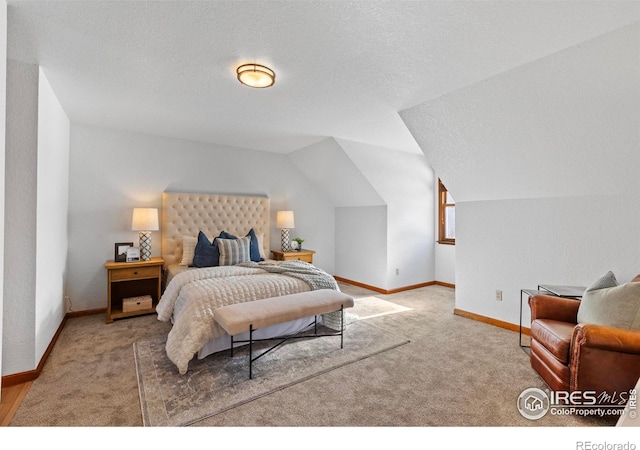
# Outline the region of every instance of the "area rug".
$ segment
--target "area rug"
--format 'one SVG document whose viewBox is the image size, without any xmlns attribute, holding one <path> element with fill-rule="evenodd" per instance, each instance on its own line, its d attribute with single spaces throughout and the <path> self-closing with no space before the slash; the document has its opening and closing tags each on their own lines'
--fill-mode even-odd
<svg viewBox="0 0 640 450">
<path fill-rule="evenodd" d="M 354 307 L 349 311 L 357 316 L 359 320 L 364 320 L 373 318 L 412 310 L 412 309 L 401 305 L 384 300 L 374 296 L 357 298 L 354 301 Z"/>
<path fill-rule="evenodd" d="M 344 334 L 344 349 L 340 348 L 340 336 L 312 339 L 294 339 L 253 363 L 253 379 L 248 378 L 248 350 L 246 346 L 235 349 L 233 358 L 225 351 L 200 360 L 191 360 L 186 375 L 180 375 L 175 366 L 166 356 L 164 338 L 134 343 L 134 352 L 144 426 L 187 426 L 314 377 L 406 344 L 409 340 L 385 331 L 363 320 L 358 320 L 347 327 Z"/>
</svg>

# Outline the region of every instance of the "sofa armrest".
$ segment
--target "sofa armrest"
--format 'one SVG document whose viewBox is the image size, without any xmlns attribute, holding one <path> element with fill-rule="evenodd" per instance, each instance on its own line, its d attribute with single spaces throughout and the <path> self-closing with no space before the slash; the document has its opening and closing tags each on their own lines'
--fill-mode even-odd
<svg viewBox="0 0 640 450">
<path fill-rule="evenodd" d="M 571 344 L 570 369 L 570 391 L 581 391 L 592 390 L 598 393 L 601 403 L 619 405 L 616 399 L 623 400 L 619 394 L 633 388 L 640 376 L 640 331 L 628 330 L 593 324 L 579 324 L 574 328 Z"/>
<path fill-rule="evenodd" d="M 640 331 L 617 328 L 602 325 L 592 324 L 578 324 L 574 329 L 572 340 L 575 346 L 587 347 L 616 352 L 621 352 L 640 355 Z"/>
<path fill-rule="evenodd" d="M 577 323 L 577 315 L 580 304 L 579 300 L 540 294 L 529 298 L 529 303 L 531 310 L 531 320 L 540 319 L 549 319 L 571 323 Z"/>
</svg>

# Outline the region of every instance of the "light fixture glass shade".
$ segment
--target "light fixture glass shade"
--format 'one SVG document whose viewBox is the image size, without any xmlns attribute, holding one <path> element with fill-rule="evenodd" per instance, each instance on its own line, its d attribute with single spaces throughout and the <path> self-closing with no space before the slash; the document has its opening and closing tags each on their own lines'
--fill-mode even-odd
<svg viewBox="0 0 640 450">
<path fill-rule="evenodd" d="M 155 231 L 159 229 L 158 212 L 158 208 L 134 208 L 133 212 L 132 223 L 132 230 L 137 231 Z"/>
<path fill-rule="evenodd" d="M 294 219 L 294 215 L 293 211 L 277 211 L 277 228 L 284 229 L 288 229 L 295 228 Z"/>
<path fill-rule="evenodd" d="M 236 71 L 238 80 L 245 85 L 256 88 L 264 88 L 272 86 L 275 82 L 275 72 L 267 67 L 256 64 L 246 64 L 238 67 Z"/>
</svg>

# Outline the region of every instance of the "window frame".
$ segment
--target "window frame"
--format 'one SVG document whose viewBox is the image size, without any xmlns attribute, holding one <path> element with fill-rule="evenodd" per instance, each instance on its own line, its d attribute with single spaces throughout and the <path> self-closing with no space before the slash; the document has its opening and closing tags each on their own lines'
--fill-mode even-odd
<svg viewBox="0 0 640 450">
<path fill-rule="evenodd" d="M 455 238 L 448 238 L 445 233 L 446 227 L 446 216 L 445 212 L 447 207 L 455 207 L 455 203 L 446 203 L 448 190 L 439 178 L 438 180 L 438 243 L 448 245 L 455 245 Z"/>
</svg>

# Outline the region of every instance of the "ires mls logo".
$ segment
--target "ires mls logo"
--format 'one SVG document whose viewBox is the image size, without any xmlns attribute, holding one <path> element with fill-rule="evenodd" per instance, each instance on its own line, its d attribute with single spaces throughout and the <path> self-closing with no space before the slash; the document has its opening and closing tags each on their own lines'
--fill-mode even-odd
<svg viewBox="0 0 640 450">
<path fill-rule="evenodd" d="M 614 391 L 613 393 L 603 392 L 599 394 L 594 391 L 575 391 L 571 392 L 563 391 L 553 391 L 549 392 L 550 403 L 554 406 L 592 406 L 609 407 L 624 406 L 630 398 L 631 391 L 618 393 Z"/>
<path fill-rule="evenodd" d="M 550 399 L 546 392 L 537 388 L 528 388 L 523 391 L 518 398 L 517 403 L 518 410 L 522 416 L 530 420 L 536 420 L 542 418 L 548 412 L 550 405 Z"/>
<path fill-rule="evenodd" d="M 629 416 L 631 419 L 635 419 L 637 416 L 637 393 L 636 389 L 632 389 L 631 391 L 630 389 L 630 395 L 629 400 L 627 403 L 627 409 Z"/>
<path fill-rule="evenodd" d="M 630 418 L 635 418 L 637 405 L 636 390 L 632 389 L 628 391 L 611 393 L 603 392 L 599 394 L 594 391 L 546 391 L 536 388 L 528 388 L 523 391 L 518 398 L 517 403 L 518 410 L 522 416 L 530 420 L 536 420 L 541 418 L 549 412 L 553 415 L 604 416 L 623 415 L 626 404 Z"/>
</svg>

